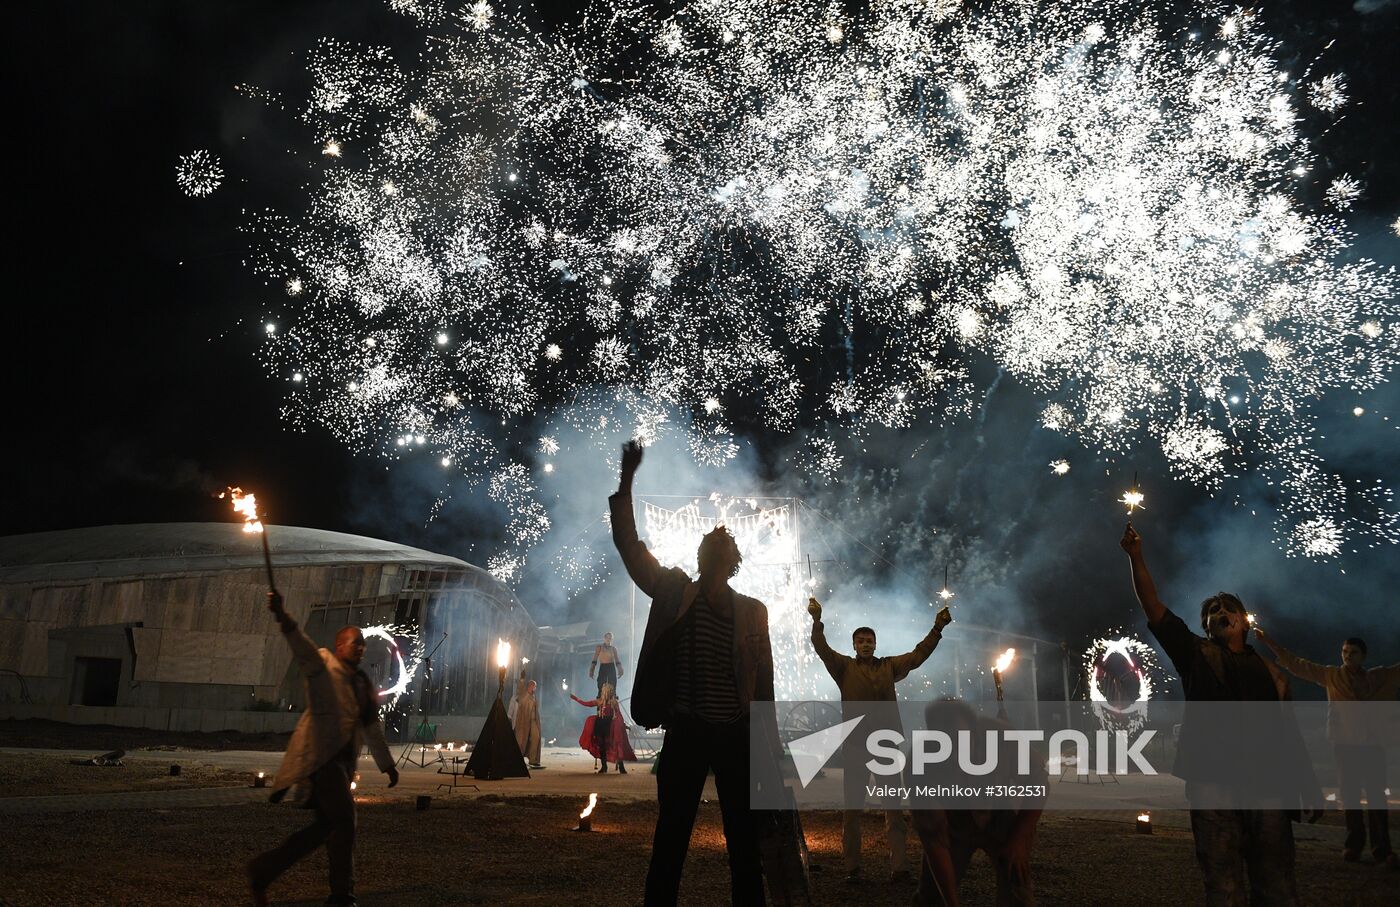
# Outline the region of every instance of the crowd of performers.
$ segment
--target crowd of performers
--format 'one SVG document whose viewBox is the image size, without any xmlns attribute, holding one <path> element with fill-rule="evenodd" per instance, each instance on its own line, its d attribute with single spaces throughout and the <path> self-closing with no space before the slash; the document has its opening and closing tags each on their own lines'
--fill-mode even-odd
<svg viewBox="0 0 1400 907">
<path fill-rule="evenodd" d="M 777 729 L 754 719 L 753 703 L 774 700 L 773 663 L 766 607 L 729 586 L 743 561 L 734 538 L 721 526 L 704 536 L 698 548 L 698 578 L 660 564 L 637 536 L 631 490 L 644 450 L 631 442 L 623 448 L 619 488 L 609 499 L 613 540 L 631 580 L 652 601 L 632 684 L 631 718 L 642 727 L 666 729 L 656 774 L 658 811 L 644 893 L 647 907 L 676 905 L 691 833 L 707 776 L 713 772 L 728 854 L 731 903 L 751 907 L 764 905 L 765 861 L 759 843 L 781 811 L 755 811 L 750 798 L 783 790 Z M 340 629 L 333 650 L 315 648 L 273 592 L 268 602 L 305 678 L 307 703 L 276 777 L 274 800 L 296 787 L 315 810 L 315 821 L 247 865 L 254 904 L 267 904 L 267 888 L 282 872 L 323 844 L 329 849 L 331 904 L 353 904 L 354 803 L 349 790 L 360 748 L 366 743 L 393 787 L 399 776 L 388 752 L 369 680 L 359 668 L 365 639 L 355 626 Z M 1278 661 L 1268 662 L 1247 641 L 1251 627 L 1240 599 L 1222 592 L 1201 603 L 1199 635 L 1163 603 L 1147 566 L 1141 537 L 1129 523 L 1119 541 L 1131 564 L 1132 584 L 1152 632 L 1180 678 L 1187 701 L 1280 701 L 1290 698 L 1289 675 L 1323 686 L 1331 702 L 1393 702 L 1400 687 L 1400 665 L 1366 669 L 1364 640 L 1346 639 L 1340 665 L 1324 666 L 1296 657 L 1256 629 Z M 1202 756 L 1205 732 L 1188 709 L 1183 720 L 1173 773 L 1184 780 L 1206 904 L 1297 904 L 1292 822 L 1317 820 L 1324 802 L 1309 763 L 1304 780 L 1277 809 L 1219 809 L 1220 769 Z M 995 868 L 998 904 L 1034 904 L 1031 862 L 1041 810 L 1034 804 L 1017 809 L 912 809 L 921 851 L 915 905 L 957 905 L 963 875 L 976 851 L 985 851 Z M 1347 831 L 1342 858 L 1356 862 L 1368 843 L 1375 863 L 1396 868 L 1388 831 L 1384 750 L 1336 712 L 1328 716 Z M 928 634 L 907 654 L 876 657 L 876 631 L 862 626 L 852 633 L 853 655 L 837 651 L 827 642 L 820 603 L 813 598 L 811 644 L 840 690 L 844 708 L 888 705 L 897 722 L 895 685 L 932 656 L 952 619 L 947 607 L 939 611 Z M 579 742 L 598 760 L 600 773 L 634 759 L 616 686 L 624 668 L 609 634 L 596 649 L 590 673 L 599 683 L 595 699 L 572 699 L 591 710 Z M 521 675 L 510 711 L 518 745 L 533 766 L 540 766 L 540 727 L 537 685 Z M 929 703 L 925 715 L 929 728 L 975 731 L 1003 722 L 981 716 L 959 700 Z M 885 818 L 894 878 L 915 881 L 904 861 L 908 821 L 902 810 L 888 810 Z M 841 839 L 846 880 L 862 881 L 859 813 L 848 809 Z M 843 765 L 848 802 L 863 802 L 866 768 L 858 759 Z M 1292 754 L 1281 744 L 1276 759 L 1301 754 L 1301 740 Z M 764 751 L 751 752 L 750 723 Z"/>
</svg>

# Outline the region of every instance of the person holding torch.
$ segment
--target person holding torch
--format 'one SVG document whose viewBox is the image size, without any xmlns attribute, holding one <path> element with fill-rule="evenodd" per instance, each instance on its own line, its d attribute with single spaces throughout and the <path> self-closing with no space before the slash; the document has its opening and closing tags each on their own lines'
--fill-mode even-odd
<svg viewBox="0 0 1400 907">
<path fill-rule="evenodd" d="M 252 859 L 246 868 L 254 905 L 267 905 L 267 887 L 286 870 L 324 844 L 328 851 L 331 895 L 326 904 L 355 905 L 353 854 L 356 819 L 351 787 L 361 749 L 367 743 L 378 768 L 389 776 L 389 788 L 398 784 L 399 775 L 387 745 L 378 711 L 378 695 L 367 675 L 359 667 L 365 651 L 364 635 L 357 626 L 342 627 L 336 634 L 334 651 L 317 647 L 285 610 L 281 594 L 268 592 L 268 608 L 276 619 L 305 680 L 306 704 L 276 775 L 272 802 L 280 802 L 294 786 L 306 796 L 306 805 L 315 810 L 315 821 L 290 835 L 281 845 Z"/>
</svg>

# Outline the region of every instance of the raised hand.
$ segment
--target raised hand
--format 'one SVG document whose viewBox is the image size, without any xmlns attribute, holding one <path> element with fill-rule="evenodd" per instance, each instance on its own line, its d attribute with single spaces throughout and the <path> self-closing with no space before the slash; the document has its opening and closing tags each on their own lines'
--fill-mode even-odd
<svg viewBox="0 0 1400 907">
<path fill-rule="evenodd" d="M 624 444 L 622 450 L 621 471 L 624 476 L 629 476 L 635 473 L 643 460 L 644 447 L 634 439 Z"/>
<path fill-rule="evenodd" d="M 1120 541 L 1120 547 L 1131 556 L 1141 553 L 1142 541 L 1140 536 L 1130 522 L 1128 524 Z"/>
<path fill-rule="evenodd" d="M 822 606 L 818 600 L 814 597 L 809 597 L 807 609 L 809 613 L 815 621 L 820 621 L 822 614 Z"/>
<path fill-rule="evenodd" d="M 935 619 L 935 629 L 941 632 L 952 620 L 949 607 L 945 606 L 937 612 Z"/>
</svg>

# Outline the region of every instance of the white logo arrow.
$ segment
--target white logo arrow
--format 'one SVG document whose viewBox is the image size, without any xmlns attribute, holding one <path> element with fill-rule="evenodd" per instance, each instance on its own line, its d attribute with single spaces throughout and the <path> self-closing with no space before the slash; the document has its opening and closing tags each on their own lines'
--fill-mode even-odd
<svg viewBox="0 0 1400 907">
<path fill-rule="evenodd" d="M 801 784 L 805 788 L 809 783 L 826 764 L 865 716 L 862 715 L 825 729 L 790 741 L 789 746 Z"/>
</svg>

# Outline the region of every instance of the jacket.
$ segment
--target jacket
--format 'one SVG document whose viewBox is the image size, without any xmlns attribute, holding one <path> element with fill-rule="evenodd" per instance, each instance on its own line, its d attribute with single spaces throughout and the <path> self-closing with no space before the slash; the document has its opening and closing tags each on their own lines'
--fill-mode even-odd
<svg viewBox="0 0 1400 907">
<path fill-rule="evenodd" d="M 1298 678 L 1323 686 L 1327 693 L 1329 704 L 1327 728 L 1328 739 L 1335 744 L 1350 745 L 1383 745 L 1396 743 L 1396 729 L 1389 726 L 1386 720 L 1394 715 L 1393 710 L 1383 712 L 1379 707 L 1351 706 L 1352 703 L 1383 702 L 1393 703 L 1400 685 L 1400 664 L 1366 669 L 1358 672 L 1349 671 L 1344 665 L 1324 665 L 1313 662 L 1276 647 L 1274 651 L 1278 665 Z"/>
<path fill-rule="evenodd" d="M 813 621 L 811 640 L 817 654 L 838 686 L 843 700 L 861 702 L 896 700 L 895 685 L 929 658 L 941 639 L 941 632 L 935 627 L 909 652 L 898 656 L 877 657 L 864 662 L 855 657 L 836 652 L 825 639 L 823 622 Z"/>
<path fill-rule="evenodd" d="M 384 773 L 396 765 L 386 742 L 382 724 L 377 716 L 370 722 L 362 722 L 353 683 L 355 670 L 343 662 L 330 650 L 318 648 L 293 621 L 283 626 L 283 634 L 303 675 L 306 694 L 305 708 L 295 728 L 275 778 L 274 800 L 281 800 L 288 790 L 303 781 L 334 758 L 350 744 L 355 755 L 366 742 L 377 766 Z"/>
<path fill-rule="evenodd" d="M 696 597 L 700 586 L 679 568 L 663 568 L 637 536 L 631 495 L 618 493 L 609 498 L 613 539 L 628 573 L 638 588 L 652 600 L 634 677 L 630 710 L 635 721 L 645 728 L 664 726 L 672 715 L 672 661 L 668 655 L 678 626 Z M 773 664 L 766 607 L 756 599 L 734 592 L 732 662 L 742 715 L 749 716 L 752 702 L 774 700 Z"/>
</svg>

